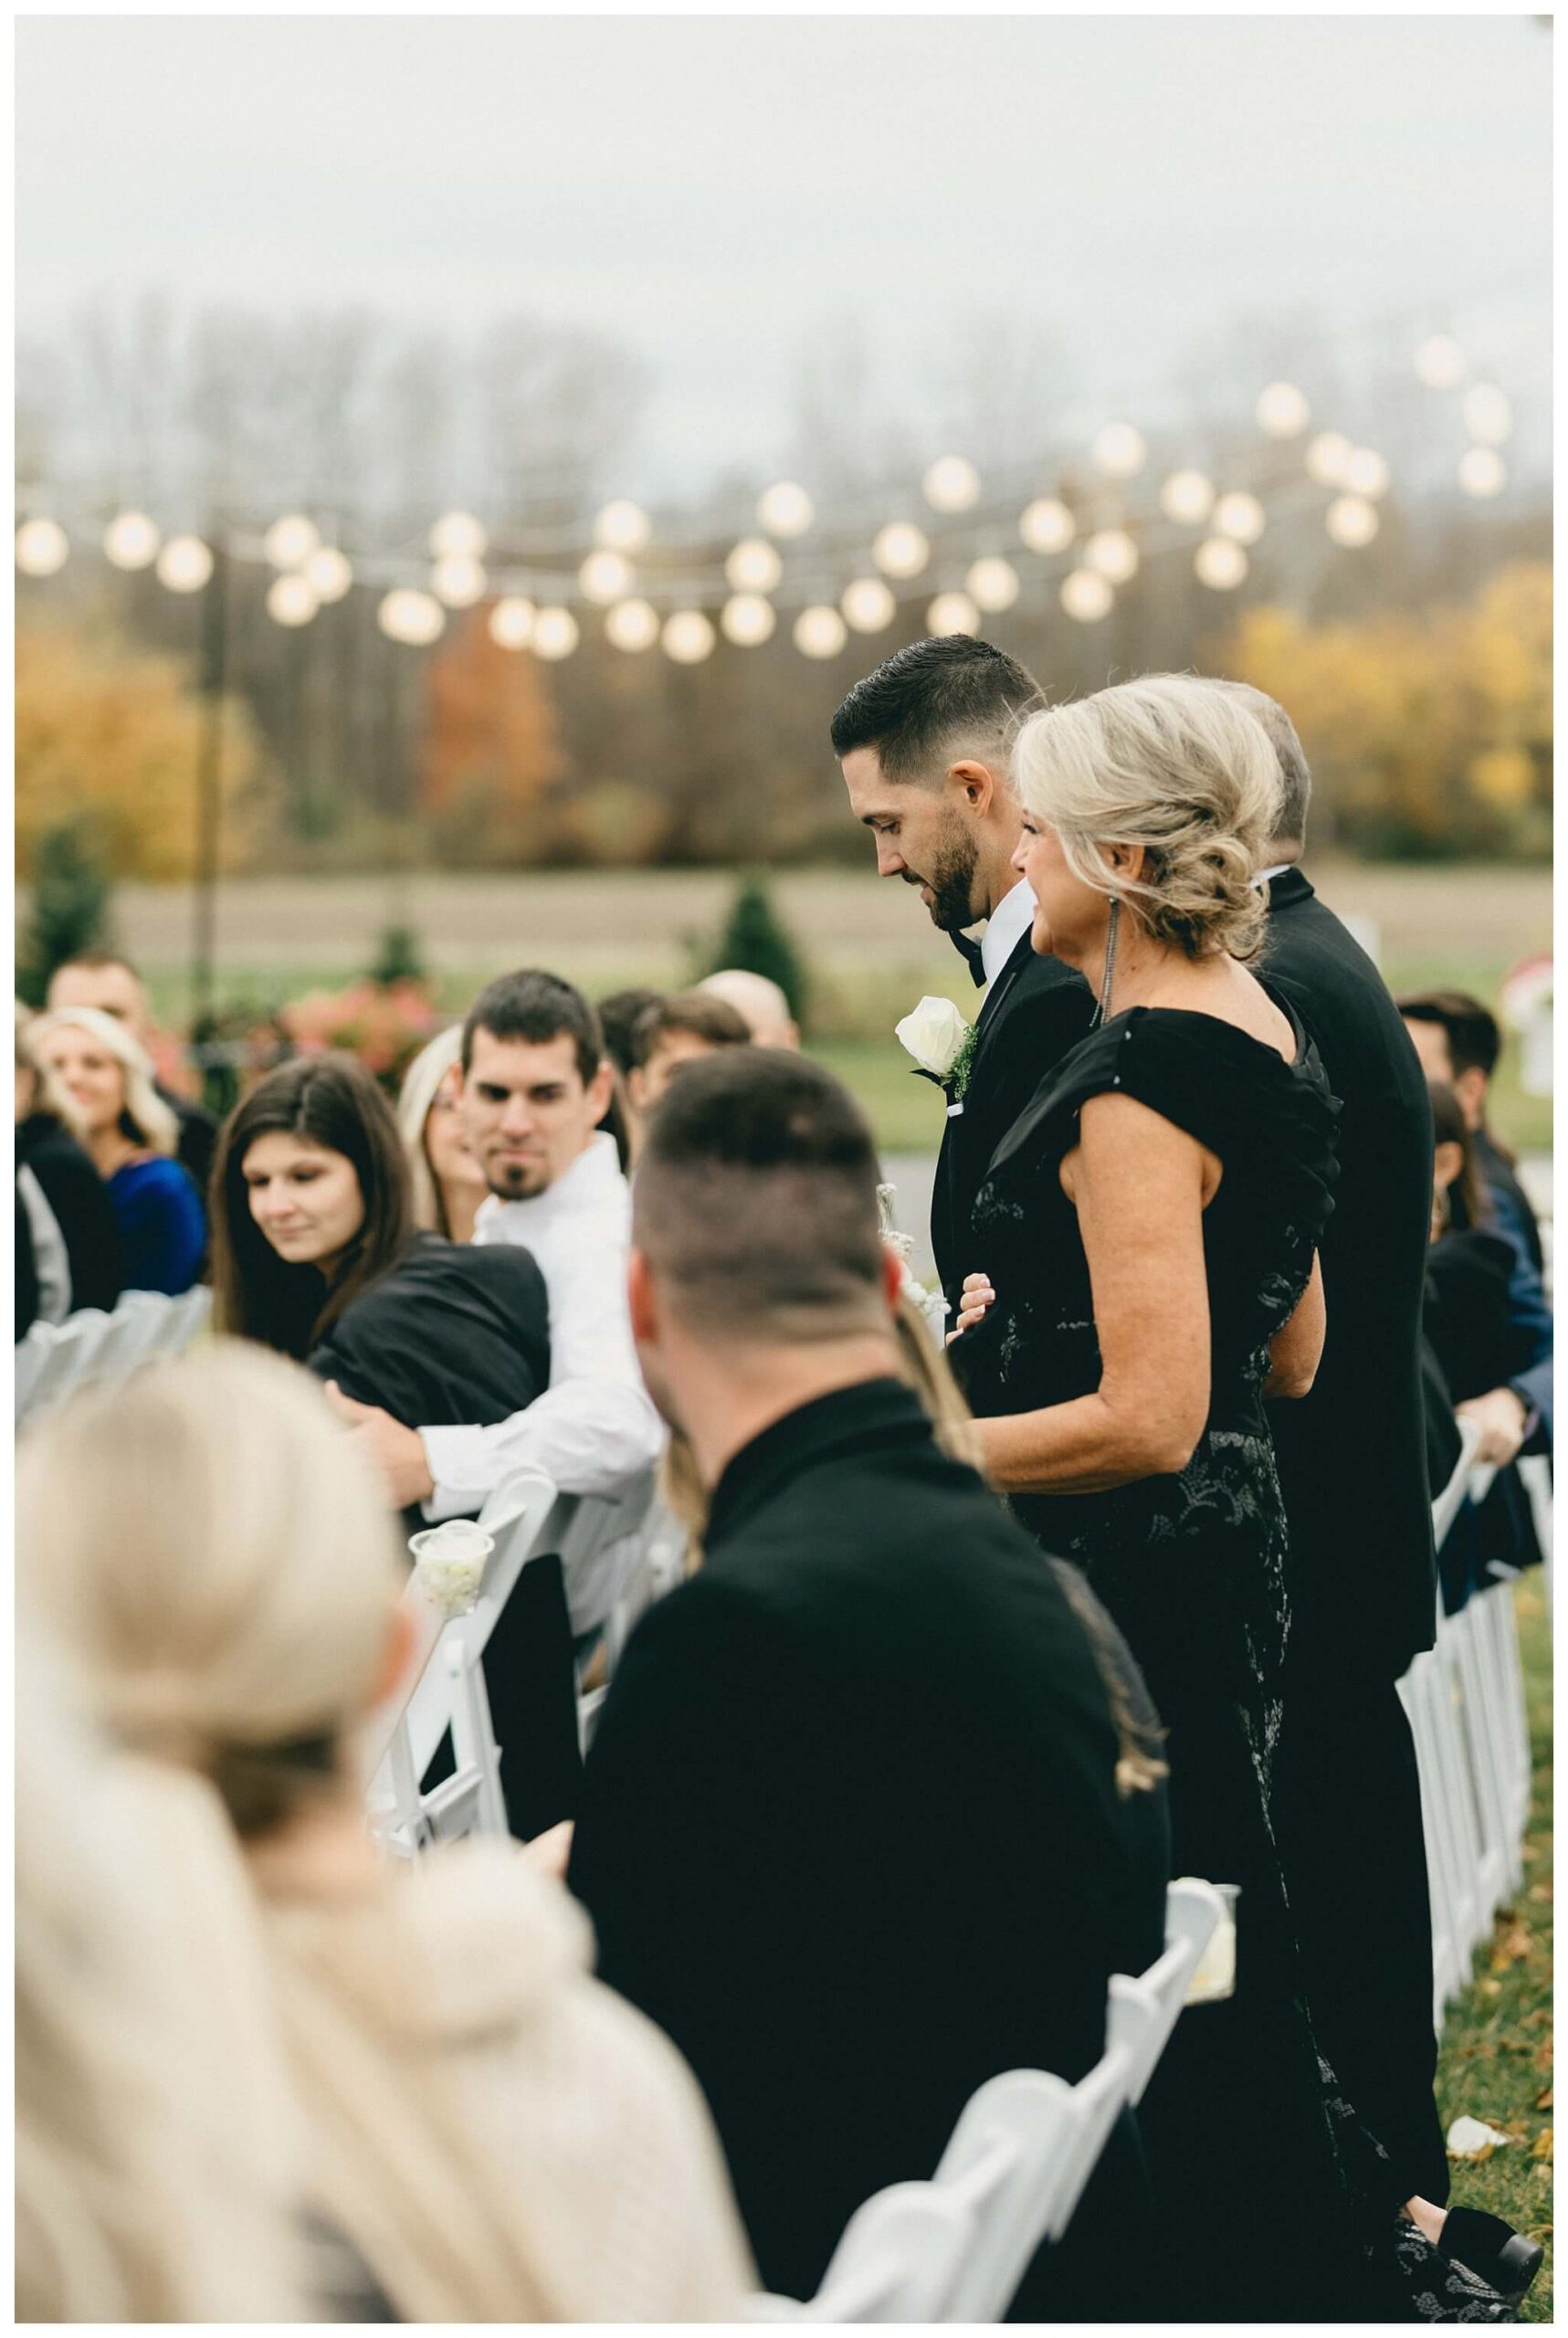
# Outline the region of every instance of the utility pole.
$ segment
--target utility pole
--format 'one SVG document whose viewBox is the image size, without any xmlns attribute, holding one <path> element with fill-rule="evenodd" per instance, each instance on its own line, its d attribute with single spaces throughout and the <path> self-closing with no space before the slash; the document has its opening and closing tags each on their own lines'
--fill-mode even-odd
<svg viewBox="0 0 1568 2338">
<path fill-rule="evenodd" d="M 228 557 L 216 525 L 208 532 L 213 567 L 203 595 L 200 688 L 203 702 L 196 764 L 195 879 L 191 981 L 193 1039 L 198 1043 L 209 1037 L 213 1010 L 216 912 L 218 880 L 222 797 L 223 700 L 226 677 Z"/>
</svg>

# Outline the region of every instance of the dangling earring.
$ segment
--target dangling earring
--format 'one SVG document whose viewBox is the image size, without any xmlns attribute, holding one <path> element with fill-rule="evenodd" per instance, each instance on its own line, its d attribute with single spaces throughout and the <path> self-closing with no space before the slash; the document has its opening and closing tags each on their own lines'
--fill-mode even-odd
<svg viewBox="0 0 1568 2338">
<path fill-rule="evenodd" d="M 1112 896 L 1109 913 L 1101 988 L 1097 1010 L 1092 1019 L 1091 1027 L 1097 1027 L 1108 1019 L 1110 1015 L 1116 963 L 1120 919 L 1121 905 L 1120 897 Z"/>
</svg>

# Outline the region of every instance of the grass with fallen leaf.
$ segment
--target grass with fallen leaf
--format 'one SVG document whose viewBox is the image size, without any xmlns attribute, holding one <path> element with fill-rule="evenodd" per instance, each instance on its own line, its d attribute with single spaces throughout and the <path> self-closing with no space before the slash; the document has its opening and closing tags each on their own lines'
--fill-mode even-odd
<svg viewBox="0 0 1568 2338">
<path fill-rule="evenodd" d="M 1551 1633 L 1541 1574 L 1535 1571 L 1521 1580 L 1515 1596 L 1529 1710 L 1533 1775 L 1523 1884 L 1512 1902 L 1499 1914 L 1491 1940 L 1478 1950 L 1471 1986 L 1448 2012 L 1439 2060 L 1436 2093 L 1445 2131 L 1461 2114 L 1469 2113 L 1510 2136 L 1479 2160 L 1450 2158 L 1454 2201 L 1492 2212 L 1545 2245 L 1547 2259 L 1523 2309 L 1526 2322 L 1551 2322 L 1552 2291 L 1552 1798 Z"/>
</svg>

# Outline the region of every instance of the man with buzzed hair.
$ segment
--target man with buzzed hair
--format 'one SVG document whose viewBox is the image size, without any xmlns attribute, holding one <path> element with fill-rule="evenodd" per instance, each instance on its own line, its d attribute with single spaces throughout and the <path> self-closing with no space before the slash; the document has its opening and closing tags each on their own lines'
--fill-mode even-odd
<svg viewBox="0 0 1568 2338">
<path fill-rule="evenodd" d="M 747 969 L 730 968 L 719 970 L 704 978 L 697 986 L 701 993 L 723 999 L 737 1009 L 748 1026 L 754 1044 L 768 1048 L 799 1050 L 800 1030 L 791 1013 L 789 1001 L 781 985 L 769 977 Z"/>
<path fill-rule="evenodd" d="M 1095 1001 L 1083 977 L 1054 957 L 1037 956 L 1030 942 L 1036 898 L 1011 865 L 1022 825 L 1009 779 L 1010 743 L 1022 719 L 1046 705 L 1044 691 L 1026 669 L 990 643 L 959 635 L 920 641 L 899 651 L 852 690 L 832 720 L 831 741 L 841 764 L 852 813 L 875 837 L 879 875 L 917 886 L 932 922 L 963 953 L 976 984 L 988 985 L 977 1019 L 977 1038 L 963 1099 L 944 1122 L 931 1205 L 931 1244 L 937 1269 L 955 1322 L 965 1275 L 980 1267 L 969 1237 L 972 1208 L 994 1152 L 1048 1072 L 1089 1029 Z M 965 931 L 984 919 L 984 936 L 974 943 Z"/>
<path fill-rule="evenodd" d="M 712 2108 L 763 2280 L 775 2292 L 810 2296 L 853 2210 L 887 2183 L 931 2175 L 964 2103 L 986 2077 L 1022 2066 L 1079 2077 L 1101 2051 L 1108 1975 L 1158 1951 L 1164 1871 L 1122 1837 L 1114 1779 L 1116 1740 L 1096 1659 L 1053 1570 L 970 1469 L 946 1456 L 900 1368 L 891 1313 L 900 1264 L 879 1240 L 875 1148 L 858 1108 L 822 1069 L 786 1052 L 733 1048 L 687 1067 L 654 1116 L 633 1191 L 632 1323 L 645 1377 L 662 1412 L 686 1432 L 709 1500 L 702 1569 L 643 1617 L 616 1668 L 590 1755 L 568 1880 L 594 1919 L 602 1976 L 665 2028 L 692 2066 Z M 1094 2295 L 1105 2298 L 1114 2238 L 1094 2249 Z M 1046 2294 L 1068 2295 L 1058 2259 Z M 1122 2184 L 1116 2214 L 1138 2214 Z"/>
</svg>

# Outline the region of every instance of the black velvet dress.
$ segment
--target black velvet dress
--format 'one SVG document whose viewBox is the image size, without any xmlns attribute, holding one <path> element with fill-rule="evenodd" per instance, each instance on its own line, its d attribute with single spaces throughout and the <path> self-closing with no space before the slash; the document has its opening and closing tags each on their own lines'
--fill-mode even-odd
<svg viewBox="0 0 1568 2338">
<path fill-rule="evenodd" d="M 974 1207 L 969 1270 L 984 1269 L 997 1294 L 986 1319 L 949 1351 L 977 1414 L 1014 1414 L 1062 1403 L 1095 1390 L 1102 1377 L 1089 1276 L 1076 1212 L 1059 1182 L 1085 1101 L 1111 1089 L 1129 1093 L 1216 1154 L 1224 1174 L 1203 1223 L 1211 1328 L 1210 1416 L 1187 1468 L 1098 1494 L 1014 1497 L 1012 1504 L 1047 1549 L 1075 1561 L 1123 1634 L 1165 1724 L 1174 1871 L 1239 1886 L 1237 1990 L 1230 2002 L 1194 2009 L 1179 2023 L 1140 2115 L 1161 2203 L 1167 2315 L 1218 2320 L 1494 2318 L 1489 2291 L 1451 2295 L 1447 2263 L 1420 2243 L 1424 2312 L 1394 2259 L 1394 2195 L 1382 2149 L 1361 2127 L 1317 2050 L 1301 1987 L 1287 1889 L 1270 1819 L 1271 1773 L 1283 1713 L 1281 1679 L 1289 1627 L 1288 1533 L 1263 1393 L 1270 1343 L 1300 1301 L 1331 1202 L 1337 1102 L 1298 1023 L 1294 1062 L 1222 1020 L 1194 1012 L 1134 1007 L 1096 1030 L 1061 1062 L 995 1153 Z"/>
</svg>

